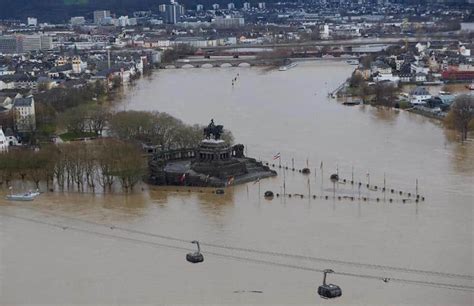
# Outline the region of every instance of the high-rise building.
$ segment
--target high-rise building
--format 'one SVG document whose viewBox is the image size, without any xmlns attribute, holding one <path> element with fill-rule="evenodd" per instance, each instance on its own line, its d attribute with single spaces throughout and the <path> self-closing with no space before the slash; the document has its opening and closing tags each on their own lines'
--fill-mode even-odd
<svg viewBox="0 0 474 306">
<path fill-rule="evenodd" d="M 41 50 L 49 50 L 53 49 L 53 40 L 52 36 L 44 35 L 40 35 L 41 37 Z"/>
<path fill-rule="evenodd" d="M 7 35 L 9 36 L 0 36 L 0 53 L 3 54 L 14 54 L 19 53 L 17 37 L 12 35 Z"/>
<path fill-rule="evenodd" d="M 245 25 L 245 23 L 244 18 L 238 17 L 234 17 L 226 16 L 225 18 L 221 17 L 216 18 L 213 23 L 216 27 L 221 28 L 235 28 L 240 27 Z"/>
<path fill-rule="evenodd" d="M 220 6 L 218 6 L 220 5 L 216 3 L 212 5 L 213 10 L 218 10 Z"/>
<path fill-rule="evenodd" d="M 235 8 L 235 4 L 231 2 L 230 4 L 229 2 L 227 6 L 228 10 L 234 10 Z"/>
<path fill-rule="evenodd" d="M 164 4 L 160 4 L 158 8 L 159 12 L 164 13 L 166 12 L 166 6 L 168 5 Z"/>
<path fill-rule="evenodd" d="M 258 7 L 261 11 L 262 10 L 266 9 L 266 3 L 264 2 L 260 2 L 258 3 Z"/>
<path fill-rule="evenodd" d="M 53 41 L 51 36 L 39 34 L 33 35 L 20 35 L 4 36 L 0 36 L 0 53 L 11 54 L 21 53 L 33 51 L 45 50 L 49 50 L 53 48 Z"/>
<path fill-rule="evenodd" d="M 244 2 L 243 5 L 243 9 L 246 10 L 250 10 L 251 8 L 251 4 L 248 2 Z"/>
<path fill-rule="evenodd" d="M 93 16 L 94 14 L 94 23 L 97 24 L 102 24 L 104 20 L 105 19 L 109 17 L 110 17 L 110 11 L 106 10 L 97 10 L 99 11 L 94 11 Z"/>
<path fill-rule="evenodd" d="M 185 10 L 184 6 L 179 4 L 178 2 L 172 1 L 171 4 L 168 4 L 164 6 L 164 12 L 166 22 L 170 24 L 174 24 L 177 23 L 179 17 L 185 14 Z"/>
<path fill-rule="evenodd" d="M 197 4 L 196 7 L 196 11 L 203 11 L 204 10 L 204 6 L 201 4 Z"/>
<path fill-rule="evenodd" d="M 21 42 L 21 52 L 27 52 L 41 50 L 41 36 L 39 35 L 21 35 L 20 34 L 19 39 Z"/>
<path fill-rule="evenodd" d="M 166 6 L 165 16 L 166 18 L 166 22 L 170 24 L 175 24 L 177 21 L 177 16 L 178 18 L 176 6 L 171 4 Z"/>
</svg>

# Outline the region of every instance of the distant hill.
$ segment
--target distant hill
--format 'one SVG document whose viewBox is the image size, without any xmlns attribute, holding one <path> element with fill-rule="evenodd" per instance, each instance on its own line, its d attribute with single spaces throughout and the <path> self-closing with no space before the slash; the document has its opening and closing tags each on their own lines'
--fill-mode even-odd
<svg viewBox="0 0 474 306">
<path fill-rule="evenodd" d="M 0 0 L 0 19 L 15 19 L 26 20 L 27 17 L 37 17 L 40 22 L 61 22 L 68 21 L 71 16 L 84 16 L 87 18 L 92 18 L 92 11 L 100 9 L 106 9 L 118 15 L 130 14 L 134 11 L 145 10 L 157 11 L 159 4 L 165 3 L 169 3 L 169 0 Z M 184 4 L 187 7 L 193 7 L 197 4 L 203 4 L 208 8 L 214 3 L 219 3 L 223 5 L 231 2 L 235 3 L 236 7 L 241 7 L 243 2 L 257 3 L 262 1 L 253 0 L 249 1 L 243 0 L 227 0 L 223 1 L 215 0 L 182 0 L 177 2 Z M 266 0 L 267 4 L 278 0 Z"/>
<path fill-rule="evenodd" d="M 83 16 L 92 19 L 92 11 L 103 9 L 109 10 L 117 15 L 129 15 L 134 11 L 145 10 L 158 11 L 158 6 L 163 3 L 169 3 L 169 0 L 0 0 L 0 19 L 13 19 L 26 20 L 27 17 L 37 17 L 40 22 L 54 22 L 58 23 L 68 21 L 73 16 Z M 225 7 L 229 2 L 233 2 L 237 8 L 242 7 L 242 2 L 249 2 L 255 5 L 259 2 L 264 2 L 268 3 L 277 2 L 281 2 L 281 0 L 178 0 L 179 3 L 183 4 L 188 8 L 194 8 L 196 4 L 203 4 L 207 9 L 214 3 L 218 3 Z M 467 5 L 468 1 L 474 2 L 474 0 L 393 0 L 394 2 L 423 4 L 430 3 L 438 3 L 442 2 L 460 7 Z M 284 0 L 287 2 L 297 2 L 298 0 Z M 299 0 L 305 2 L 309 0 Z M 356 0 L 346 0 L 350 2 Z"/>
</svg>

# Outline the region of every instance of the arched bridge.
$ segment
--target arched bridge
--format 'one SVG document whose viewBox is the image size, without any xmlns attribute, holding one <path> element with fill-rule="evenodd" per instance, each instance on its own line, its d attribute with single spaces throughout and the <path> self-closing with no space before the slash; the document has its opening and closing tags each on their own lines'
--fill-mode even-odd
<svg viewBox="0 0 474 306">
<path fill-rule="evenodd" d="M 275 64 L 276 60 L 274 59 L 241 58 L 215 58 L 209 57 L 211 58 L 189 59 L 183 59 L 175 61 L 173 64 L 165 65 L 161 68 L 169 69 L 178 68 L 212 68 L 239 67 L 262 66 L 266 66 Z"/>
</svg>

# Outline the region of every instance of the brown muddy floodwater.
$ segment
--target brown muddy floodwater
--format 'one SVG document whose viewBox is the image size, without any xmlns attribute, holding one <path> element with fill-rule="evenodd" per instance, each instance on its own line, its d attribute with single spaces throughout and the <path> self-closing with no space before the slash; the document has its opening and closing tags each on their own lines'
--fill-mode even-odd
<svg viewBox="0 0 474 306">
<path fill-rule="evenodd" d="M 313 174 L 306 176 L 289 171 L 285 175 L 287 193 L 301 193 L 306 197 L 262 199 L 263 191 L 281 192 L 284 176 L 280 170 L 278 177 L 261 181 L 260 186 L 252 183 L 228 188 L 225 195 L 215 195 L 210 191 L 154 187 L 128 196 L 118 195 L 44 194 L 32 203 L 0 201 L 0 304 L 43 304 L 47 305 L 86 304 L 265 304 L 452 305 L 473 305 L 473 292 L 408 283 L 403 280 L 412 280 L 473 286 L 474 145 L 472 138 L 462 146 L 435 121 L 407 112 L 363 107 L 346 107 L 327 99 L 327 94 L 349 76 L 353 68 L 343 63 L 305 63 L 284 72 L 253 68 L 188 69 L 159 71 L 149 78 L 140 80 L 125 96 L 121 109 L 166 111 L 188 123 L 207 124 L 211 118 L 233 132 L 236 142 L 246 144 L 250 156 L 269 161 L 276 152 L 281 152 L 283 165 L 290 165 L 293 157 L 297 168 L 305 167 L 307 159 Z M 350 179 L 353 166 L 355 181 L 367 182 L 366 173 L 370 172 L 370 183 L 382 186 L 385 172 L 387 187 L 414 193 L 416 178 L 425 201 L 401 203 L 401 196 L 385 195 L 398 200 L 392 203 L 373 200 L 384 195 L 380 192 L 361 190 L 371 201 L 329 200 L 307 198 L 307 193 L 332 196 L 332 185 L 327 177 L 338 169 L 341 176 Z M 315 270 L 331 268 L 337 272 L 377 276 L 373 279 L 331 274 L 328 280 L 342 287 L 343 296 L 335 300 L 322 300 L 316 292 L 323 275 Z M 205 263 L 193 265 L 185 262 L 185 255 L 193 246 L 175 239 L 196 240 L 216 246 L 202 246 Z M 285 257 L 219 248 L 222 245 L 302 255 L 339 261 L 310 260 L 295 256 Z M 357 194 L 358 190 L 348 184 L 338 184 L 337 194 Z M 411 269 L 406 271 L 370 266 L 370 264 Z M 437 271 L 451 274 L 420 273 L 413 270 Z M 320 162 L 323 161 L 324 179 L 321 187 Z M 238 75 L 238 80 L 233 88 L 230 81 Z M 383 277 L 402 280 L 383 282 Z"/>
</svg>

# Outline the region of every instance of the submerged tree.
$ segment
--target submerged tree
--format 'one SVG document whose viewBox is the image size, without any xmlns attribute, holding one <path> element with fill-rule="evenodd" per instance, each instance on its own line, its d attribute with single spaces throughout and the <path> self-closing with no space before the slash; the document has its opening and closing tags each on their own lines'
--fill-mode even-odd
<svg viewBox="0 0 474 306">
<path fill-rule="evenodd" d="M 452 128 L 456 130 L 460 133 L 461 137 L 461 141 L 466 140 L 468 135 L 469 130 L 474 130 L 474 96 L 465 94 L 457 97 L 453 103 L 449 112 L 445 119 L 445 123 L 447 127 Z"/>
</svg>

